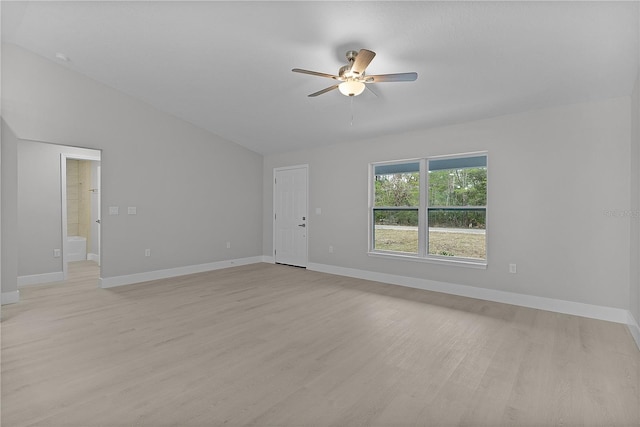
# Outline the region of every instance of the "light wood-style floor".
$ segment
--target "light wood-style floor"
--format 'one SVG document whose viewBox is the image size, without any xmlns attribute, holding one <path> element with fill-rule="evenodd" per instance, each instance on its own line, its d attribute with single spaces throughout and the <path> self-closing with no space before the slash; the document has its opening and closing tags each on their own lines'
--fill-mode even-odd
<svg viewBox="0 0 640 427">
<path fill-rule="evenodd" d="M 71 264 L 71 279 L 65 283 L 21 289 L 21 303 L 2 307 L 2 426 L 33 426 L 433 426 L 640 426 L 640 354 L 624 325 L 318 273 L 280 265 L 258 264 L 104 290 L 96 288 L 98 269 L 91 261 Z"/>
</svg>

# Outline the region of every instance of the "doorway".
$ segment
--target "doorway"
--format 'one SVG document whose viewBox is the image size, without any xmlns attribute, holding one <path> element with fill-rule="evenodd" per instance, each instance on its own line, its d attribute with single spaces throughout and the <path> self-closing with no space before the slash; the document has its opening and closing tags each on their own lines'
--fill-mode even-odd
<svg viewBox="0 0 640 427">
<path fill-rule="evenodd" d="M 308 221 L 308 165 L 301 165 L 274 169 L 274 220 L 273 224 L 274 236 L 274 257 L 275 263 L 284 264 L 306 268 L 308 260 L 308 244 L 307 239 L 308 231 L 307 227 Z"/>
<path fill-rule="evenodd" d="M 101 251 L 100 202 L 100 178 L 101 174 L 100 155 L 82 155 L 61 153 L 60 159 L 62 206 L 62 258 L 63 280 L 68 280 L 68 262 L 90 260 L 95 262 L 100 266 Z"/>
</svg>

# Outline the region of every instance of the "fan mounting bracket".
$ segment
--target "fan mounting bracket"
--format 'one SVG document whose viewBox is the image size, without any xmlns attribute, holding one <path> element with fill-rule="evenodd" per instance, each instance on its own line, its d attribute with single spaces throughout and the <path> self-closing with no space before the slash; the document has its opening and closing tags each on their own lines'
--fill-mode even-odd
<svg viewBox="0 0 640 427">
<path fill-rule="evenodd" d="M 352 50 L 350 50 L 346 52 L 346 59 L 351 63 L 354 61 L 358 54 L 358 51 Z"/>
</svg>

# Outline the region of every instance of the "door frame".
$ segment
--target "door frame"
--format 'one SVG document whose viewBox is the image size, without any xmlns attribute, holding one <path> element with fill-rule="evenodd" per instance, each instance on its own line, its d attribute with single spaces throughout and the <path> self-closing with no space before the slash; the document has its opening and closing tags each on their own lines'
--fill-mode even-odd
<svg viewBox="0 0 640 427">
<path fill-rule="evenodd" d="M 101 162 L 101 152 L 96 156 L 89 155 L 62 153 L 60 155 L 60 165 L 61 201 L 61 206 L 62 222 L 61 226 L 62 234 L 61 239 L 63 280 L 67 280 L 68 276 L 68 263 L 67 261 L 68 253 L 67 232 L 68 234 L 67 203 L 67 159 L 78 160 L 88 160 Z M 102 249 L 100 246 L 99 251 L 99 257 L 102 258 Z M 103 193 L 99 190 L 99 199 Z M 101 231 L 101 223 L 100 225 L 100 233 Z M 99 266 L 102 263 L 98 262 Z"/>
<path fill-rule="evenodd" d="M 273 168 L 273 174 L 272 181 L 273 187 L 272 210 L 272 255 L 273 263 L 276 264 L 276 252 L 275 254 L 276 246 L 276 202 L 277 198 L 276 191 L 276 177 L 278 172 L 296 169 L 304 169 L 306 177 L 306 186 L 305 190 L 306 196 L 306 204 L 305 208 L 307 213 L 306 226 L 306 236 L 305 243 L 306 247 L 305 254 L 305 269 L 309 261 L 309 229 L 310 225 L 309 216 L 309 164 L 301 164 L 297 165 Z"/>
</svg>

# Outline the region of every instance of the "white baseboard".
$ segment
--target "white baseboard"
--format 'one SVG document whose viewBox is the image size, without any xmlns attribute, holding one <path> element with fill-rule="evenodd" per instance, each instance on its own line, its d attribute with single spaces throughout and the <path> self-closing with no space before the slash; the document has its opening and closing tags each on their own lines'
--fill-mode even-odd
<svg viewBox="0 0 640 427">
<path fill-rule="evenodd" d="M 22 287 L 27 286 L 55 282 L 64 281 L 64 276 L 63 272 L 51 272 L 53 273 L 35 274 L 36 275 L 19 276 L 17 279 L 17 283 L 18 287 Z"/>
<path fill-rule="evenodd" d="M 311 263 L 306 267 L 310 270 L 380 282 L 426 290 L 497 302 L 549 311 L 608 321 L 617 323 L 628 324 L 630 314 L 628 310 L 555 299 L 469 286 L 416 278 L 367 271 L 321 264 Z"/>
<path fill-rule="evenodd" d="M 87 260 L 98 262 L 99 262 L 99 256 L 97 254 L 93 253 L 88 253 L 87 256 Z"/>
<path fill-rule="evenodd" d="M 275 260 L 273 256 L 262 256 L 262 262 L 267 263 L 274 264 L 275 262 Z"/>
<path fill-rule="evenodd" d="M 635 319 L 631 313 L 632 312 L 628 312 L 628 320 L 627 324 L 630 332 L 635 341 L 638 348 L 640 351 L 640 326 L 638 322 L 638 319 Z"/>
<path fill-rule="evenodd" d="M 11 304 L 19 302 L 19 291 L 18 290 L 14 291 L 1 293 L 0 298 L 0 304 L 2 305 Z"/>
<path fill-rule="evenodd" d="M 257 263 L 263 262 L 263 256 L 252 257 L 230 260 L 209 263 L 154 271 L 104 278 L 100 278 L 100 288 L 108 288 L 155 280 L 180 276 L 232 267 Z"/>
</svg>

